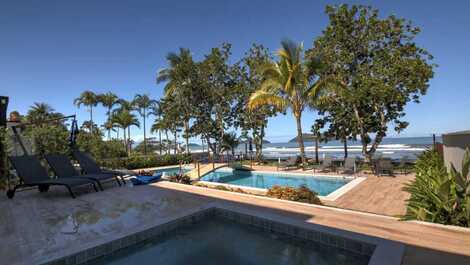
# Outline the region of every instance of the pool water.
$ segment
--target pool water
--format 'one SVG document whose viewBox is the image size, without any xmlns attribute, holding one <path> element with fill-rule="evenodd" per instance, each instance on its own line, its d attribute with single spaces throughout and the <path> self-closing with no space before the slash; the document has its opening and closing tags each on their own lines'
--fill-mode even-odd
<svg viewBox="0 0 470 265">
<path fill-rule="evenodd" d="M 173 232 L 161 237 L 131 247 L 93 263 L 97 265 L 121 265 L 136 264 L 143 265 L 158 264 L 175 265 L 180 264 L 203 265 L 258 265 L 267 264 L 272 265 L 291 264 L 308 265 L 306 264 L 325 265 L 367 265 L 370 257 L 312 242 L 308 242 L 279 234 L 266 232 L 254 227 L 237 223 L 220 218 L 211 218 L 195 224 L 179 228 Z"/>
<path fill-rule="evenodd" d="M 299 187 L 304 185 L 321 196 L 325 196 L 336 190 L 349 182 L 351 180 L 349 179 L 337 177 L 315 176 L 307 176 L 295 174 L 252 171 L 245 171 L 226 169 L 218 169 L 203 176 L 201 180 L 205 181 L 223 183 L 244 186 L 258 188 L 268 189 L 276 185 L 281 186 Z"/>
<path fill-rule="evenodd" d="M 179 166 L 177 167 L 173 167 L 158 169 L 154 171 L 154 175 L 161 173 L 164 173 L 166 175 L 176 175 L 180 173 L 180 169 Z M 183 173 L 187 173 L 188 172 L 192 170 L 189 168 L 183 167 L 182 169 Z"/>
</svg>

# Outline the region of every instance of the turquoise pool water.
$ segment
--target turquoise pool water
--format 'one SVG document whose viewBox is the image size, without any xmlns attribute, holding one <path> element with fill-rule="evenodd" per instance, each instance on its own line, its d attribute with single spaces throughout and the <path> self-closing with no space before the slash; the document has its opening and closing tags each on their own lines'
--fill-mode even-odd
<svg viewBox="0 0 470 265">
<path fill-rule="evenodd" d="M 244 171 L 225 169 L 220 169 L 209 173 L 202 177 L 202 181 L 216 182 L 250 187 L 268 189 L 275 185 L 282 186 L 299 187 L 303 184 L 320 195 L 325 196 L 329 194 L 349 182 L 351 180 L 337 177 L 313 176 L 307 176 L 295 174 L 252 171 Z"/>
<path fill-rule="evenodd" d="M 320 265 L 364 265 L 368 264 L 370 257 L 356 254 L 348 251 L 312 242 L 308 242 L 288 236 L 276 233 L 270 233 L 250 226 L 215 218 L 206 220 L 186 227 L 179 228 L 175 231 L 165 235 L 134 246 L 93 263 L 95 265 L 126 265 L 130 264 L 149 265 L 157 264 L 174 265 L 188 264 L 193 265 L 260 265 L 264 264 L 275 265 L 307 265 L 311 264 Z"/>
<path fill-rule="evenodd" d="M 154 171 L 154 175 L 158 174 L 159 173 L 165 173 L 167 175 L 175 175 L 180 173 L 180 169 L 178 165 L 177 167 L 173 167 L 158 169 Z M 191 169 L 183 167 L 182 169 L 184 174 L 190 171 Z"/>
</svg>

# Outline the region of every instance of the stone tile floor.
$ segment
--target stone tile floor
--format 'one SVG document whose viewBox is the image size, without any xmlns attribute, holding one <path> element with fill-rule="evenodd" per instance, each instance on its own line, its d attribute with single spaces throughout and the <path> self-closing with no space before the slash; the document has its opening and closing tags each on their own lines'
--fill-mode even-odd
<svg viewBox="0 0 470 265">
<path fill-rule="evenodd" d="M 106 191 L 97 193 L 85 189 L 81 191 L 76 199 L 71 199 L 65 189 L 53 188 L 47 193 L 40 193 L 34 190 L 17 193 L 14 199 L 8 200 L 5 195 L 0 197 L 0 208 L 3 212 L 0 216 L 0 264 L 37 264 L 107 242 L 158 224 L 204 209 L 215 204 L 221 204 L 253 213 L 262 216 L 270 216 L 284 222 L 327 227 L 374 236 L 407 244 L 404 265 L 427 264 L 470 264 L 470 229 L 450 229 L 439 226 L 424 225 L 412 222 L 400 222 L 393 218 L 334 209 L 327 207 L 318 207 L 257 197 L 166 182 L 163 181 L 149 186 L 127 187 L 116 187 L 106 186 Z M 423 263 L 431 260 L 434 263 Z"/>
</svg>

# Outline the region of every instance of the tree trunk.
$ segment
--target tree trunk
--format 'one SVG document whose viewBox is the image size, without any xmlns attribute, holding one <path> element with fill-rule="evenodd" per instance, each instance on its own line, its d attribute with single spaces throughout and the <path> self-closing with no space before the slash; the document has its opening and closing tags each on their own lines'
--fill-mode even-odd
<svg viewBox="0 0 470 265">
<path fill-rule="evenodd" d="M 169 144 L 169 141 L 168 130 L 165 130 L 165 132 L 167 144 Z M 166 147 L 166 154 L 169 154 L 170 150 L 170 146 L 169 145 L 167 149 Z"/>
<path fill-rule="evenodd" d="M 94 106 L 90 105 L 90 133 L 92 132 L 93 126 L 93 107 Z"/>
<path fill-rule="evenodd" d="M 125 151 L 127 155 L 128 153 L 128 148 L 127 141 L 126 128 L 123 128 L 124 134 L 124 141 Z"/>
<path fill-rule="evenodd" d="M 161 131 L 160 129 L 158 130 L 159 136 L 159 153 L 161 157 L 162 155 L 162 138 Z"/>
<path fill-rule="evenodd" d="M 147 147 L 146 130 L 146 110 L 144 107 L 143 112 L 143 121 L 144 137 L 144 154 L 147 155 Z"/>
<path fill-rule="evenodd" d="M 174 155 L 176 155 L 177 151 L 177 131 L 175 128 L 174 133 Z"/>
<path fill-rule="evenodd" d="M 315 161 L 318 165 L 319 163 L 319 142 L 318 135 L 316 135 L 315 138 Z"/>
<path fill-rule="evenodd" d="M 186 132 L 185 131 L 186 143 L 186 153 L 190 154 L 189 153 L 189 121 L 185 121 L 184 129 Z"/>
<path fill-rule="evenodd" d="M 128 128 L 128 137 L 127 135 L 128 139 L 127 144 L 128 144 L 128 148 L 129 156 L 130 156 L 132 150 L 130 149 L 132 149 L 131 142 L 131 138 L 130 125 Z"/>
<path fill-rule="evenodd" d="M 344 148 L 344 158 L 346 159 L 348 156 L 348 150 L 347 143 L 347 139 L 345 136 L 343 140 Z"/>
<path fill-rule="evenodd" d="M 301 114 L 299 113 L 295 115 L 297 127 L 297 139 L 300 150 L 300 154 L 302 163 L 302 167 L 305 168 L 306 164 L 305 154 L 305 150 L 304 145 L 302 132 L 301 121 Z"/>
<path fill-rule="evenodd" d="M 108 122 L 111 124 L 109 124 L 111 127 L 108 128 L 108 140 L 111 140 L 111 130 L 112 125 L 111 120 L 111 106 L 110 108 L 109 106 L 107 115 L 108 117 Z"/>
</svg>

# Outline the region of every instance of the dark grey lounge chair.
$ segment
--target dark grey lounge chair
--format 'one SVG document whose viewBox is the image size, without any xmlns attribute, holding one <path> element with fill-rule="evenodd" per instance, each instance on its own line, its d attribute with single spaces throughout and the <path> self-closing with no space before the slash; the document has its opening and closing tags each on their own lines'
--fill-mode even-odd
<svg viewBox="0 0 470 265">
<path fill-rule="evenodd" d="M 292 167 L 297 167 L 297 160 L 298 160 L 296 156 L 292 157 L 290 157 L 285 161 L 281 161 L 281 163 L 279 165 L 279 169 L 288 169 Z"/>
<path fill-rule="evenodd" d="M 394 168 L 391 159 L 386 159 L 382 158 L 382 159 L 377 160 L 376 169 L 378 177 L 379 176 L 385 175 L 394 176 Z"/>
<path fill-rule="evenodd" d="M 347 157 L 344 162 L 344 164 L 343 166 L 338 168 L 338 171 L 343 174 L 353 174 L 355 173 L 356 165 L 356 158 L 354 157 Z"/>
<path fill-rule="evenodd" d="M 408 174 L 409 172 L 408 173 L 409 166 L 411 163 L 411 162 L 408 156 L 404 156 L 400 159 L 400 163 L 399 167 L 401 171 L 402 174 Z"/>
<path fill-rule="evenodd" d="M 92 185 L 95 191 L 99 191 L 93 181 L 88 179 L 62 178 L 64 179 L 51 179 L 48 174 L 47 170 L 42 166 L 39 160 L 36 156 L 28 156 L 24 156 L 8 157 L 11 163 L 21 181 L 21 183 L 17 185 L 11 190 L 7 190 L 7 197 L 11 199 L 14 197 L 15 193 L 18 188 L 37 186 L 40 192 L 44 192 L 48 191 L 49 187 L 54 185 L 65 186 L 69 192 L 72 198 L 76 197 L 72 190 L 72 187 L 87 185 Z"/>
<path fill-rule="evenodd" d="M 73 155 L 78 161 L 82 170 L 87 174 L 98 174 L 100 175 L 105 174 L 111 176 L 119 176 L 121 177 L 121 181 L 125 184 L 125 180 L 123 176 L 123 172 L 116 171 L 110 170 L 103 170 L 89 154 L 87 153 L 76 150 L 73 150 Z"/>
<path fill-rule="evenodd" d="M 45 155 L 46 160 L 51 167 L 55 174 L 60 178 L 84 178 L 92 180 L 96 182 L 101 190 L 103 190 L 101 183 L 101 181 L 111 180 L 115 180 L 121 187 L 121 183 L 118 177 L 110 174 L 89 174 L 79 175 L 72 164 L 69 159 L 66 155 L 56 154 Z"/>
<path fill-rule="evenodd" d="M 321 165 L 317 168 L 315 169 L 320 172 L 325 172 L 334 171 L 334 169 L 333 160 L 331 156 L 326 156 L 323 160 Z"/>
</svg>

